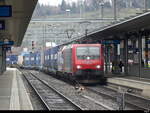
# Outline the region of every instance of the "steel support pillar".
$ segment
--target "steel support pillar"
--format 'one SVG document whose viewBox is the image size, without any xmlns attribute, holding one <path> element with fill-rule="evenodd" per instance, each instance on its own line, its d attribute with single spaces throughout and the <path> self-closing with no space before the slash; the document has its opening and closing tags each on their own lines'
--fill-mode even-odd
<svg viewBox="0 0 150 113">
<path fill-rule="evenodd" d="M 141 34 L 139 34 L 138 39 L 138 44 L 139 52 L 138 56 L 139 62 L 139 78 L 141 78 L 141 68 L 142 56 L 142 38 Z"/>
<path fill-rule="evenodd" d="M 124 72 L 125 70 L 124 74 L 127 75 L 128 75 L 128 38 L 125 38 L 124 43 L 124 61 L 125 65 L 124 66 Z"/>
<path fill-rule="evenodd" d="M 114 0 L 113 1 L 113 8 L 114 12 L 113 10 L 114 15 L 114 19 L 116 22 L 117 18 L 117 12 L 116 14 L 117 10 L 116 4 L 118 4 L 116 2 L 118 1 Z"/>
<path fill-rule="evenodd" d="M 105 72 L 107 75 L 108 71 L 108 49 L 106 45 L 105 46 Z"/>
<path fill-rule="evenodd" d="M 145 36 L 145 66 L 148 67 L 148 38 L 149 37 Z"/>
<path fill-rule="evenodd" d="M 2 59 L 2 68 L 3 72 L 6 71 L 6 51 L 4 50 L 1 52 L 3 53 L 2 56 L 3 54 Z"/>
<path fill-rule="evenodd" d="M 118 74 L 119 73 L 119 69 L 118 64 L 119 66 L 118 55 L 118 48 L 117 44 L 114 44 L 114 61 L 115 71 L 114 72 Z"/>
<path fill-rule="evenodd" d="M 137 39 L 133 39 L 132 41 L 132 45 L 134 50 L 137 48 L 136 45 Z M 132 57 L 134 58 L 134 54 L 135 54 L 133 51 Z"/>
<path fill-rule="evenodd" d="M 3 68 L 2 70 L 3 64 L 3 57 L 2 46 L 0 46 L 0 74 L 4 73 L 3 72 Z"/>
<path fill-rule="evenodd" d="M 147 12 L 148 10 L 148 0 L 144 0 L 144 11 Z"/>
<path fill-rule="evenodd" d="M 120 74 L 119 62 L 120 60 L 120 44 L 115 44 L 114 42 L 113 47 L 113 53 L 112 66 L 112 70 L 113 68 L 112 73 L 116 74 Z M 110 58 L 112 57 L 111 55 Z"/>
<path fill-rule="evenodd" d="M 117 45 L 118 44 L 114 44 L 114 52 L 115 60 L 118 61 L 117 50 L 118 50 Z"/>
<path fill-rule="evenodd" d="M 110 72 L 110 48 L 109 50 L 110 46 L 108 44 L 107 47 L 107 71 Z"/>
</svg>

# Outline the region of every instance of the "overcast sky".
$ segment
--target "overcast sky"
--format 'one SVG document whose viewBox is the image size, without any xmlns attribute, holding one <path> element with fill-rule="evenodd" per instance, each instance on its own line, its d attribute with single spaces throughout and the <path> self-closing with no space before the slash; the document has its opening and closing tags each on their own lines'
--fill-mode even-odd
<svg viewBox="0 0 150 113">
<path fill-rule="evenodd" d="M 39 0 L 39 3 L 42 4 L 48 4 L 57 6 L 57 5 L 61 3 L 62 0 Z M 75 1 L 79 1 L 77 0 L 66 0 L 64 1 L 70 2 Z"/>
</svg>

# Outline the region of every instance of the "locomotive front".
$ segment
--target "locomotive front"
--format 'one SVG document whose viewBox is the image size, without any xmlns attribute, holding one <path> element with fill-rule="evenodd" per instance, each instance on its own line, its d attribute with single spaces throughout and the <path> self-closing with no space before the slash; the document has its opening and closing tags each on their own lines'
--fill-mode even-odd
<svg viewBox="0 0 150 113">
<path fill-rule="evenodd" d="M 104 75 L 104 59 L 103 52 L 101 44 L 79 44 L 81 45 L 77 44 L 79 45 L 75 45 L 73 52 L 74 60 L 74 69 L 73 69 L 76 76 L 76 79 L 81 82 L 86 83 L 92 83 L 99 82 L 103 79 Z"/>
</svg>

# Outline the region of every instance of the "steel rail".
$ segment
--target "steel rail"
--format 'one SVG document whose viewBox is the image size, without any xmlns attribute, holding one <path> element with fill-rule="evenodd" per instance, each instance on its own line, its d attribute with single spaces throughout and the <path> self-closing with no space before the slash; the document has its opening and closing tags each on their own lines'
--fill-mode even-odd
<svg viewBox="0 0 150 113">
<path fill-rule="evenodd" d="M 84 109 L 75 103 L 67 97 L 58 91 L 53 87 L 49 85 L 46 81 L 42 80 L 32 73 L 31 72 L 29 73 L 33 75 L 31 76 L 33 76 L 45 85 L 51 89 L 59 95 L 70 103 L 75 107 L 78 109 L 76 110 L 84 110 Z"/>
<path fill-rule="evenodd" d="M 43 104 L 46 108 L 46 109 L 51 110 L 48 105 L 43 99 L 39 93 L 34 86 L 33 86 L 24 73 L 22 73 L 22 74 L 28 83 L 36 93 L 36 94 L 39 98 Z"/>
<path fill-rule="evenodd" d="M 105 93 L 105 92 L 100 92 L 100 91 L 95 90 L 89 87 L 86 87 L 86 89 L 97 94 L 96 94 L 103 95 L 108 97 L 114 100 L 116 99 L 116 96 L 112 95 L 108 93 Z M 149 111 L 149 108 L 146 108 L 138 105 L 139 105 L 133 102 L 128 100 L 125 100 L 125 103 L 131 105 L 141 110 L 144 110 L 144 111 Z M 143 99 L 143 97 L 137 96 L 138 95 L 130 94 L 130 93 L 125 93 L 125 96 L 133 96 L 137 98 Z M 109 89 L 115 92 L 115 93 L 117 93 L 117 91 L 113 89 Z M 103 88 L 107 88 L 107 91 L 109 88 L 108 87 L 103 87 Z M 147 101 L 149 101 L 149 99 L 146 99 Z M 144 98 L 145 99 L 145 98 Z"/>
</svg>

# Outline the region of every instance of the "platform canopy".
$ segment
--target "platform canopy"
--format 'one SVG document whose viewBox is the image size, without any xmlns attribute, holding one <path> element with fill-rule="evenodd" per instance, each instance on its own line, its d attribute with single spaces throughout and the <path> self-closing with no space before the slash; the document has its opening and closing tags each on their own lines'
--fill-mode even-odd
<svg viewBox="0 0 150 113">
<path fill-rule="evenodd" d="M 96 31 L 92 32 L 88 34 L 88 37 L 96 39 L 122 39 L 127 38 L 123 35 L 130 34 L 134 34 L 139 32 L 140 31 L 146 31 L 150 30 L 150 12 L 146 12 L 148 13 L 144 13 L 138 16 L 134 17 L 133 18 L 118 22 L 115 24 L 110 25 Z"/>
<path fill-rule="evenodd" d="M 94 41 L 101 40 L 105 39 L 103 40 L 116 40 L 116 39 L 118 40 L 127 38 L 126 35 L 130 35 L 139 33 L 139 31 L 144 31 L 149 32 L 150 35 L 150 12 L 146 12 L 146 13 L 141 14 L 134 17 L 118 21 L 111 24 L 103 27 L 104 28 L 95 29 L 93 32 L 87 33 L 87 36 L 83 35 L 68 42 L 64 44 L 61 45 L 63 45 L 72 43 L 81 42 L 87 40 L 87 38 L 92 40 Z"/>
<path fill-rule="evenodd" d="M 38 0 L 0 0 L 0 6 L 11 6 L 12 8 L 12 16 L 8 17 L 0 17 L 0 21 L 4 21 L 5 27 L 5 29 L 0 30 L 0 41 L 2 41 L 6 39 L 13 41 L 14 41 L 14 45 L 16 46 L 20 46 L 22 42 L 24 35 L 27 29 L 27 27 L 30 21 L 34 10 Z M 4 13 L 6 14 L 5 10 Z"/>
</svg>

